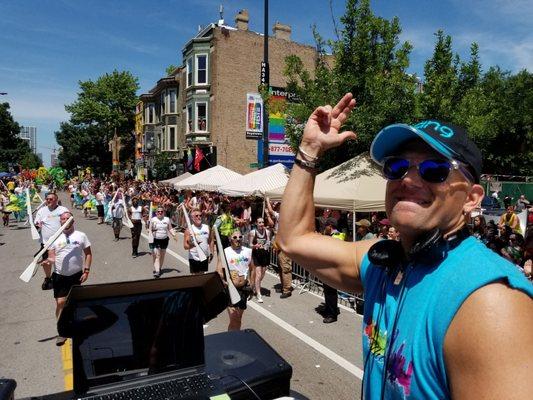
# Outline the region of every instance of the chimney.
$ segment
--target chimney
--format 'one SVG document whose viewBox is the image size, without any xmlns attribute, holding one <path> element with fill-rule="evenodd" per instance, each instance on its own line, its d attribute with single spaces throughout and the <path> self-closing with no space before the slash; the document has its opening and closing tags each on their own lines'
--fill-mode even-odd
<svg viewBox="0 0 533 400">
<path fill-rule="evenodd" d="M 276 22 L 273 27 L 273 31 L 274 35 L 275 38 L 284 40 L 289 41 L 291 41 L 290 36 L 292 31 L 290 25 L 285 25 L 278 22 Z"/>
<path fill-rule="evenodd" d="M 235 18 L 236 28 L 240 30 L 248 31 L 249 15 L 248 10 L 244 9 L 240 11 L 239 11 Z"/>
</svg>

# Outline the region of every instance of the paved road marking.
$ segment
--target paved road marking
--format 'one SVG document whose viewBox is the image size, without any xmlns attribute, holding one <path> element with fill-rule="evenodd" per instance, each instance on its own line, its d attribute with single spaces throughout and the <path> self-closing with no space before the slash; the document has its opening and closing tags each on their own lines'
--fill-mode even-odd
<svg viewBox="0 0 533 400">
<path fill-rule="evenodd" d="M 246 304 L 276 324 L 325 356 L 355 376 L 359 379 L 362 379 L 363 375 L 363 371 L 358 367 L 307 335 L 299 330 L 295 328 L 288 323 L 264 308 L 253 302 L 249 302 Z"/>
<path fill-rule="evenodd" d="M 61 348 L 61 355 L 63 367 L 64 379 L 64 385 L 65 391 L 73 390 L 73 371 L 72 356 L 71 343 L 73 342 L 69 338 Z"/>
</svg>

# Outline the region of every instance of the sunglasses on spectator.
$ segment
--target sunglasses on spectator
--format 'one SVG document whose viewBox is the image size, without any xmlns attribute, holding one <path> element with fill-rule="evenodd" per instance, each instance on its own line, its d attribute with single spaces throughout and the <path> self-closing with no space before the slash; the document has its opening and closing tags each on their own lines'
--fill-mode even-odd
<svg viewBox="0 0 533 400">
<path fill-rule="evenodd" d="M 193 214 L 192 217 L 201 217 L 201 214 Z"/>
<path fill-rule="evenodd" d="M 458 170 L 469 180 L 473 182 L 474 180 L 472 176 L 468 171 L 465 165 L 455 160 L 432 159 L 428 159 L 416 164 L 412 164 L 410 160 L 398 157 L 390 157 L 385 160 L 383 166 L 383 176 L 387 179 L 393 181 L 403 179 L 407 174 L 411 167 L 416 167 L 420 177 L 425 181 L 429 183 L 444 183 L 452 170 Z"/>
<path fill-rule="evenodd" d="M 244 237 L 242 236 L 232 236 L 232 239 L 236 240 L 240 240 Z"/>
</svg>

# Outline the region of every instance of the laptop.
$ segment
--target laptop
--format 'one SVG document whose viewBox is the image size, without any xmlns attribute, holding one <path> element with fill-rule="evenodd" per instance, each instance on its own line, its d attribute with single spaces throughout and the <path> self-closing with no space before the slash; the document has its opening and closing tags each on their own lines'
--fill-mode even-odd
<svg viewBox="0 0 533 400">
<path fill-rule="evenodd" d="M 74 391 L 78 399 L 207 399 L 225 393 L 217 381 L 206 375 L 205 368 L 203 323 L 225 309 L 227 302 L 220 279 L 216 273 L 163 279 L 95 285 L 76 286 L 72 288 L 66 307 L 58 323 L 59 333 L 72 338 Z"/>
</svg>

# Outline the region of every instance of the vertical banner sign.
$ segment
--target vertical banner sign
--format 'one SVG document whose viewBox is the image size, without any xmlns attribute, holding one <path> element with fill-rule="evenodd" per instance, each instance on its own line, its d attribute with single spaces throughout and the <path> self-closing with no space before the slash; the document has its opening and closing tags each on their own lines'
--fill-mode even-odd
<svg viewBox="0 0 533 400">
<path fill-rule="evenodd" d="M 261 85 L 266 85 L 266 82 L 269 81 L 269 64 L 263 61 L 262 63 L 261 61 L 261 74 L 260 79 Z"/>
<path fill-rule="evenodd" d="M 269 136 L 269 165 L 280 163 L 291 169 L 294 163 L 294 155 L 285 137 L 285 124 L 286 120 L 285 107 L 287 102 L 299 102 L 294 94 L 287 92 L 284 88 L 274 87 L 270 87 L 269 109 Z"/>
<path fill-rule="evenodd" d="M 246 96 L 247 100 L 246 117 L 246 139 L 253 139 L 258 140 L 262 138 L 263 126 L 263 101 L 261 95 L 257 93 L 248 93 Z"/>
</svg>

